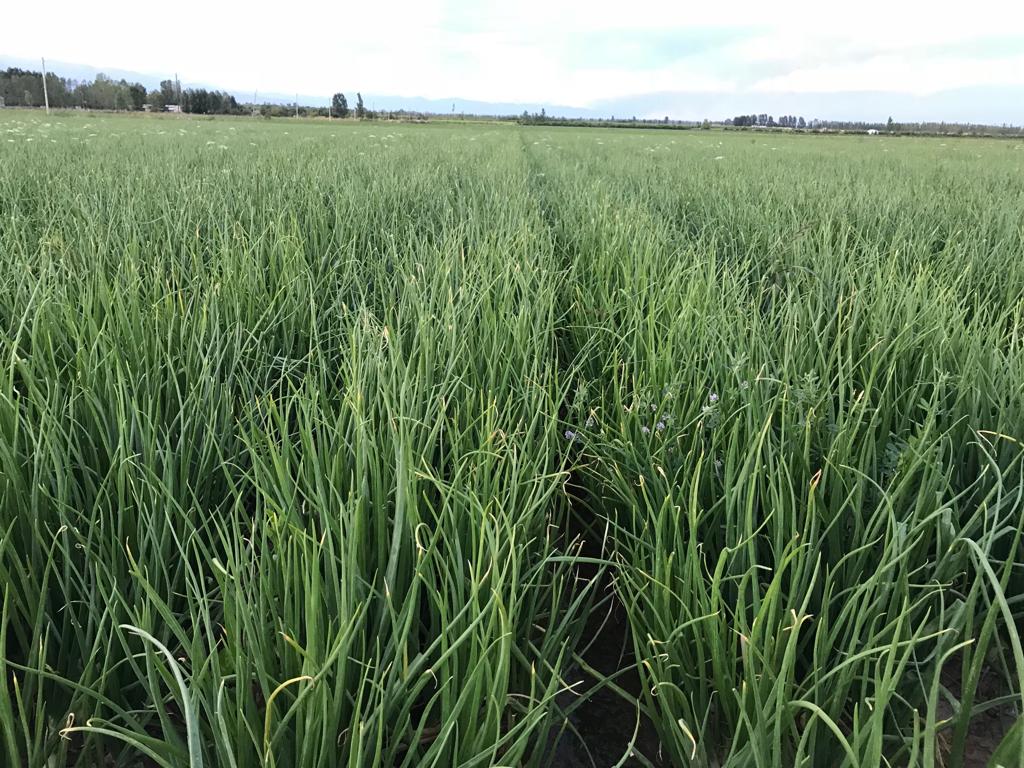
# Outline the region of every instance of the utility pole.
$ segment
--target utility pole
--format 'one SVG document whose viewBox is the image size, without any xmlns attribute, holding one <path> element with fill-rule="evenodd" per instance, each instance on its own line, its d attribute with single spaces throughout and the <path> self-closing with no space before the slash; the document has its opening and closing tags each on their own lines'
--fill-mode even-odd
<svg viewBox="0 0 1024 768">
<path fill-rule="evenodd" d="M 298 96 L 296 92 L 295 97 L 295 116 L 297 119 L 299 115 L 298 106 Z"/>
<path fill-rule="evenodd" d="M 44 97 L 46 112 L 48 116 L 50 112 L 48 97 L 47 80 L 47 76 L 45 62 L 45 58 L 42 58 L 42 73 Z"/>
<path fill-rule="evenodd" d="M 258 89 L 254 91 L 254 97 L 252 109 L 252 117 L 256 116 L 257 107 L 258 99 Z"/>
</svg>

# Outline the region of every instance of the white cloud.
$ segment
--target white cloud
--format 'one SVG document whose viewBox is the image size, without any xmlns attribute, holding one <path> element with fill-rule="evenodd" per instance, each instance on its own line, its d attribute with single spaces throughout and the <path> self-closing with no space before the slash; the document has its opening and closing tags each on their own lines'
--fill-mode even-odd
<svg viewBox="0 0 1024 768">
<path fill-rule="evenodd" d="M 764 79 L 754 84 L 751 89 L 758 92 L 773 92 L 816 93 L 862 91 L 894 91 L 915 95 L 922 95 L 975 86 L 1010 85 L 1024 84 L 1024 55 L 989 59 L 973 59 L 960 57 L 938 58 L 919 58 L 901 55 L 884 55 L 857 62 L 798 69 L 781 76 Z"/>
<path fill-rule="evenodd" d="M 180 73 L 183 80 L 234 89 L 327 94 L 339 89 L 406 96 L 454 97 L 584 106 L 603 99 L 662 91 L 718 92 L 882 90 L 927 93 L 946 88 L 991 84 L 1024 84 L 1024 4 L 1016 0 L 988 0 L 959 4 L 913 0 L 867 0 L 837 4 L 819 0 L 794 0 L 782 4 L 748 0 L 725 3 L 694 3 L 672 0 L 519 0 L 393 0 L 387 3 L 319 0 L 296 0 L 292 2 L 184 0 L 169 5 L 112 0 L 50 0 L 43 20 L 37 8 L 24 3 L 8 4 L 0 31 L 0 54 L 30 58 L 45 55 L 52 59 L 159 74 Z M 707 28 L 757 31 L 717 49 L 673 57 L 639 65 L 597 48 L 581 63 L 568 53 L 595 40 L 631 39 L 631 49 L 643 50 L 646 34 L 663 40 L 675 30 L 687 41 Z M 1020 46 L 995 59 L 962 47 L 982 38 L 1016 33 Z M 942 47 L 958 46 L 955 54 L 943 55 Z"/>
</svg>

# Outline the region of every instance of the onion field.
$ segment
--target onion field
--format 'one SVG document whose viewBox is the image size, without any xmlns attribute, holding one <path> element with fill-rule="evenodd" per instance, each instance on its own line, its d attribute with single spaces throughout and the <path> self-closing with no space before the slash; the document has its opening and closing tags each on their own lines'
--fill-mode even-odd
<svg viewBox="0 0 1024 768">
<path fill-rule="evenodd" d="M 428 123 L 133 117 L 1 110 L 0 128 L 0 765 L 16 767 L 347 768 L 620 765 L 709 768 L 1021 766 L 1024 747 L 1024 146 L 1019 140 L 802 135 L 752 131 L 584 129 L 488 123 Z M 596 696 L 616 699 L 628 735 L 607 760 L 587 709 Z M 613 660 L 595 658 L 596 637 L 622 646 Z"/>
</svg>

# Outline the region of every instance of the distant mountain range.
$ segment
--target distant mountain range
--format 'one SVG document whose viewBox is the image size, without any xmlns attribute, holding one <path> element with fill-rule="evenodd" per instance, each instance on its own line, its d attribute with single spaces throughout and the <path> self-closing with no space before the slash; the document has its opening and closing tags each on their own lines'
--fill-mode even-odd
<svg viewBox="0 0 1024 768">
<path fill-rule="evenodd" d="M 495 116 L 538 112 L 543 108 L 549 116 L 595 118 L 612 117 L 658 119 L 664 116 L 690 120 L 731 118 L 736 115 L 761 113 L 798 115 L 813 119 L 885 122 L 888 117 L 907 122 L 928 121 L 1024 125 L 1024 85 L 969 88 L 919 95 L 892 92 L 754 93 L 716 93 L 677 91 L 652 92 L 598 101 L 585 108 L 546 103 L 497 102 L 454 98 L 406 97 L 367 93 L 363 94 L 367 107 L 376 110 L 405 110 L 441 114 L 462 113 Z M 51 60 L 47 68 L 58 75 L 75 80 L 91 80 L 101 72 L 113 78 L 141 83 L 149 89 L 157 88 L 161 80 L 173 78 L 173 73 L 158 75 Z M 242 102 L 252 102 L 254 94 L 200 81 L 182 80 L 182 87 L 199 87 L 226 91 Z M 16 67 L 38 71 L 41 62 L 0 55 L 0 68 Z M 258 103 L 293 104 L 297 95 L 259 91 Z M 332 94 L 315 95 L 298 93 L 299 105 L 326 107 Z M 354 102 L 355 93 L 347 93 L 350 103 Z"/>
</svg>

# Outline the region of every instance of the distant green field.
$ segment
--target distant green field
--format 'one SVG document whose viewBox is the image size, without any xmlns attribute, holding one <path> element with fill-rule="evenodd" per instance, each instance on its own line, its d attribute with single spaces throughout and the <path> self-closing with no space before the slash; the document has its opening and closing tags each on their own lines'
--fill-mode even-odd
<svg viewBox="0 0 1024 768">
<path fill-rule="evenodd" d="M 73 115 L 0 110 L 0 705 L 0 765 L 220 767 L 544 766 L 557 758 L 553 744 L 601 738 L 577 726 L 596 686 L 621 696 L 626 720 L 652 724 L 661 749 L 636 749 L 627 766 L 945 766 L 1018 764 L 1024 751 L 1024 453 L 1024 144 L 1001 140 L 820 136 L 725 132 Z M 612 610 L 627 618 L 619 674 L 592 672 L 593 617 Z"/>
</svg>

